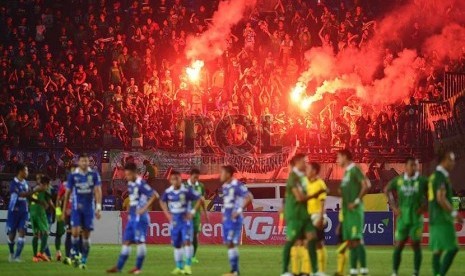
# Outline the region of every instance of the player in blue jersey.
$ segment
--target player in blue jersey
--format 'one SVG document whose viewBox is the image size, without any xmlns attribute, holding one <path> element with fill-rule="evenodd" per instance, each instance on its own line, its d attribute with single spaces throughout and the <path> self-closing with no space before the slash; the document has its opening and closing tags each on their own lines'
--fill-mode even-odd
<svg viewBox="0 0 465 276">
<path fill-rule="evenodd" d="M 193 189 L 189 188 L 182 184 L 180 172 L 172 171 L 170 175 L 170 180 L 171 186 L 167 189 L 165 191 L 161 198 L 160 205 L 171 225 L 171 238 L 174 249 L 174 256 L 176 264 L 176 268 L 172 272 L 172 274 L 179 275 L 183 274 L 190 275 L 193 273 L 191 268 L 193 251 L 192 248 L 191 243 L 193 235 L 193 229 L 192 220 L 203 201 L 202 197 Z M 190 202 L 195 202 L 195 205 L 190 208 Z M 184 266 L 183 258 L 185 258 L 185 264 Z"/>
<path fill-rule="evenodd" d="M 108 270 L 107 273 L 117 273 L 121 271 L 130 254 L 131 244 L 137 244 L 137 251 L 136 266 L 128 272 L 131 274 L 140 274 L 142 266 L 146 253 L 146 243 L 145 245 L 147 229 L 150 223 L 150 219 L 147 211 L 154 201 L 159 198 L 158 193 L 151 188 L 150 185 L 137 174 L 137 166 L 133 163 L 129 163 L 125 165 L 125 176 L 128 183 L 129 208 L 128 221 L 124 232 L 122 249 L 116 266 Z"/>
<path fill-rule="evenodd" d="M 100 175 L 89 167 L 89 157 L 85 154 L 79 155 L 78 166 L 73 173 L 72 171 L 68 176 L 64 202 L 68 202 L 71 195 L 72 200 L 70 218 L 72 236 L 71 240 L 72 244 L 71 256 L 75 267 L 86 269 L 87 259 L 90 248 L 90 234 L 93 229 L 93 224 L 94 214 L 97 219 L 100 219 L 100 213 L 102 209 L 102 201 L 101 180 Z M 79 242 L 80 234 L 82 234 L 82 253 L 79 249 Z M 66 212 L 66 204 L 63 205 L 63 219 Z"/>
<path fill-rule="evenodd" d="M 223 212 L 223 240 L 228 248 L 228 254 L 231 270 L 229 273 L 223 274 L 225 276 L 234 276 L 239 275 L 239 253 L 237 247 L 240 241 L 243 222 L 243 209 L 252 201 L 253 197 L 245 185 L 241 182 L 234 178 L 235 168 L 229 164 L 222 167 L 220 177 L 220 181 L 225 184 L 222 185 L 223 203 L 222 214 Z"/>
<path fill-rule="evenodd" d="M 17 164 L 16 176 L 10 183 L 9 192 L 10 190 L 10 202 L 8 207 L 7 220 L 7 229 L 9 253 L 9 262 L 21 262 L 20 256 L 24 246 L 25 241 L 25 237 L 29 215 L 27 198 L 33 193 L 43 191 L 39 185 L 35 187 L 35 189 L 31 191 L 26 180 L 28 176 L 28 167 L 24 164 Z M 16 252 L 14 250 L 16 233 L 18 235 Z"/>
</svg>

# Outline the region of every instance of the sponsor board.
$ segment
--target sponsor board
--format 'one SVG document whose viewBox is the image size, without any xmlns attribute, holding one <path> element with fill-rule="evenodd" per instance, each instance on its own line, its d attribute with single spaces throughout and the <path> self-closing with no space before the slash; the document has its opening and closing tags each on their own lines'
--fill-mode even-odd
<svg viewBox="0 0 465 276">
<path fill-rule="evenodd" d="M 285 241 L 286 226 L 279 227 L 279 214 L 267 212 L 244 212 L 242 243 L 249 245 L 282 245 Z M 392 212 L 367 212 L 365 215 L 365 224 L 364 228 L 365 238 L 365 243 L 375 245 L 389 245 L 393 244 L 393 237 L 394 233 Z M 154 244 L 168 244 L 171 242 L 170 237 L 170 225 L 162 212 L 150 212 L 151 223 L 147 235 L 147 242 Z M 204 244 L 222 244 L 222 213 L 209 213 L 209 219 L 208 223 L 203 216 L 199 241 Z M 328 222 L 325 228 L 325 238 L 327 244 L 337 244 L 336 228 L 338 224 L 338 212 L 328 212 Z M 121 212 L 123 232 L 127 221 L 127 213 Z"/>
</svg>

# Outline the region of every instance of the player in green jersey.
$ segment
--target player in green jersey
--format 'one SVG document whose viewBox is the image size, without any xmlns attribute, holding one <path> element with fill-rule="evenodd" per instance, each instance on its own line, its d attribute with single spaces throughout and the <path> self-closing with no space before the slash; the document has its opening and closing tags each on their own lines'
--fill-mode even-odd
<svg viewBox="0 0 465 276">
<path fill-rule="evenodd" d="M 304 188 L 306 165 L 306 155 L 302 154 L 297 154 L 290 160 L 291 170 L 287 181 L 284 206 L 284 216 L 286 223 L 286 235 L 287 240 L 284 246 L 283 255 L 283 261 L 282 276 L 292 275 L 288 270 L 291 249 L 295 242 L 300 239 L 305 239 L 307 245 L 312 267 L 313 275 L 317 275 L 318 269 L 316 247 L 316 230 L 312 223 L 307 211 L 307 201 L 312 198 L 316 198 L 321 194 L 319 193 L 309 196 L 306 193 Z"/>
<path fill-rule="evenodd" d="M 40 186 L 39 190 L 31 195 L 29 200 L 30 204 L 30 219 L 34 236 L 32 241 L 33 251 L 33 262 L 46 261 L 50 261 L 50 258 L 44 253 L 48 245 L 48 237 L 49 225 L 46 213 L 46 209 L 50 206 L 54 206 L 51 200 L 51 194 L 48 193 L 50 183 L 50 179 L 46 176 L 41 176 L 38 185 Z M 41 242 L 40 245 L 40 249 L 38 252 L 38 243 L 39 237 Z"/>
<path fill-rule="evenodd" d="M 449 151 L 438 154 L 438 160 L 439 164 L 436 168 L 435 172 L 429 177 L 428 184 L 429 218 L 429 226 L 430 236 L 429 241 L 433 254 L 432 263 L 434 276 L 444 276 L 449 269 L 458 251 L 458 245 L 456 231 L 454 225 L 455 220 L 462 224 L 463 219 L 452 206 L 452 187 L 449 176 L 455 165 L 455 156 L 453 152 Z"/>
<path fill-rule="evenodd" d="M 208 218 L 204 201 L 202 201 L 201 207 L 196 213 L 193 218 L 193 223 L 194 231 L 192 244 L 193 248 L 193 252 L 192 263 L 199 263 L 198 259 L 196 258 L 196 254 L 198 247 L 198 236 L 201 231 L 201 218 L 200 209 L 203 210 L 208 221 Z M 192 188 L 203 197 L 205 196 L 205 188 L 203 183 L 199 182 L 200 170 L 196 168 L 192 168 L 190 172 L 190 176 L 186 183 L 187 186 Z"/>
<path fill-rule="evenodd" d="M 388 198 L 390 206 L 397 218 L 396 223 L 395 237 L 396 243 L 393 255 L 393 271 L 392 276 L 397 276 L 399 267 L 401 262 L 401 255 L 409 236 L 412 243 L 412 247 L 414 252 L 414 269 L 413 276 L 418 276 L 422 259 L 422 255 L 420 243 L 423 231 L 423 214 L 426 210 L 427 206 L 427 178 L 421 176 L 418 170 L 418 160 L 412 157 L 408 157 L 405 163 L 405 173 L 398 176 L 391 180 L 385 189 L 385 193 Z"/>
<path fill-rule="evenodd" d="M 341 183 L 340 190 L 342 197 L 342 215 L 344 219 L 342 226 L 343 239 L 348 241 L 350 250 L 350 275 L 359 275 L 358 264 L 360 262 L 360 271 L 362 275 L 368 275 L 368 271 L 366 259 L 366 252 L 363 240 L 364 214 L 364 206 L 362 200 L 363 197 L 367 192 L 370 186 L 370 182 L 362 172 L 355 164 L 352 160 L 352 155 L 350 151 L 344 149 L 337 152 L 337 163 L 345 170 L 343 178 Z"/>
</svg>

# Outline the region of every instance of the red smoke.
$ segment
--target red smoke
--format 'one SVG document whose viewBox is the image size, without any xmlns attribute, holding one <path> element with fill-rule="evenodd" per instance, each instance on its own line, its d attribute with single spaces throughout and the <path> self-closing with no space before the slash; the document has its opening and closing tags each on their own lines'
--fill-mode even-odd
<svg viewBox="0 0 465 276">
<path fill-rule="evenodd" d="M 247 8 L 255 6 L 256 0 L 228 0 L 226 1 L 220 1 L 218 9 L 214 14 L 212 18 L 211 24 L 208 29 L 198 37 L 193 36 L 189 36 L 187 40 L 186 51 L 186 56 L 189 60 L 198 59 L 207 61 L 212 60 L 219 56 L 221 56 L 227 47 L 227 38 L 229 37 L 232 27 L 242 19 Z"/>
<path fill-rule="evenodd" d="M 424 54 L 428 57 L 429 65 L 438 70 L 443 70 L 447 58 L 456 59 L 465 53 L 465 29 L 463 25 L 465 21 L 465 0 L 444 0 L 440 1 L 422 0 L 413 0 L 405 5 L 391 12 L 379 21 L 375 29 L 375 36 L 360 48 L 350 47 L 333 56 L 331 49 L 315 48 L 308 51 L 305 55 L 308 65 L 307 70 L 302 73 L 298 81 L 300 85 L 313 81 L 319 85 L 315 92 L 310 93 L 309 99 L 313 102 L 321 99 L 325 93 L 334 93 L 342 89 L 353 89 L 363 102 L 369 104 L 389 104 L 408 98 L 420 79 L 425 76 L 426 72 Z M 405 41 L 403 51 L 401 47 L 392 59 L 385 59 L 386 49 L 390 45 L 402 45 L 399 41 Z M 422 49 L 422 56 L 418 56 L 417 49 Z M 416 28 L 418 34 L 413 37 Z M 436 58 L 434 62 L 430 61 L 432 57 Z M 379 70 L 383 71 L 380 78 Z"/>
</svg>

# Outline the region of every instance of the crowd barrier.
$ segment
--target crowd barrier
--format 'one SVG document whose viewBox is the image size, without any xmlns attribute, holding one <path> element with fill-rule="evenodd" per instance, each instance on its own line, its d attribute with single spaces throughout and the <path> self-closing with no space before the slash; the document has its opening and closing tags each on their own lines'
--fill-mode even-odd
<svg viewBox="0 0 465 276">
<path fill-rule="evenodd" d="M 264 212 L 246 212 L 244 215 L 244 224 L 242 236 L 242 244 L 249 245 L 282 245 L 285 240 L 285 236 L 286 226 L 280 227 L 278 213 Z M 394 241 L 394 231 L 395 223 L 392 212 L 365 212 L 364 238 L 366 245 L 392 245 Z M 95 220 L 95 230 L 92 235 L 92 242 L 95 244 L 117 244 L 121 243 L 122 233 L 127 222 L 127 212 L 109 211 L 110 212 L 103 212 L 101 220 Z M 170 228 L 167 220 L 162 212 L 150 212 L 151 223 L 147 235 L 147 242 L 150 244 L 170 244 Z M 199 239 L 202 244 L 222 244 L 222 213 L 209 213 L 209 219 L 208 223 L 203 216 L 202 221 L 201 233 Z M 325 235 L 326 243 L 330 245 L 337 244 L 338 240 L 335 231 L 338 224 L 338 212 L 328 212 L 328 223 L 325 229 Z M 465 245 L 465 224 L 456 224 L 457 233 L 460 245 Z M 428 227 L 428 219 L 426 216 L 423 237 L 423 243 L 427 245 L 429 236 Z M 5 229 L 7 211 L 0 211 L 0 229 Z M 6 235 L 0 235 L 0 244 L 7 244 Z M 55 232 L 55 224 L 51 229 L 52 240 Z M 33 235 L 29 225 L 28 236 Z M 465 212 L 461 212 L 464 217 Z M 29 237 L 28 242 L 32 241 Z"/>
</svg>

